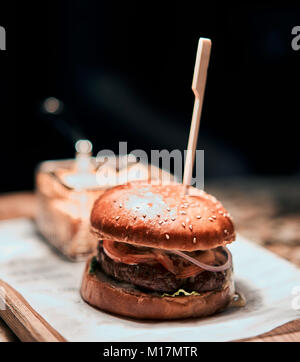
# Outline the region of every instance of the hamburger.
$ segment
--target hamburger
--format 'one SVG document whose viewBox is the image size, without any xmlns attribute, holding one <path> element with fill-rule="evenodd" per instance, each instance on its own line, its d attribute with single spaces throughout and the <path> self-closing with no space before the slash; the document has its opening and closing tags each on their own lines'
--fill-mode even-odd
<svg viewBox="0 0 300 362">
<path fill-rule="evenodd" d="M 108 190 L 96 200 L 91 213 L 91 228 L 99 239 L 97 253 L 87 261 L 81 285 L 81 296 L 89 304 L 104 311 L 128 317 L 140 319 L 155 319 L 162 320 L 208 316 L 226 308 L 231 301 L 235 292 L 233 278 L 232 257 L 226 245 L 235 240 L 234 226 L 229 214 L 218 200 L 205 192 L 189 186 L 187 195 L 183 195 L 183 184 L 155 185 L 148 183 L 132 182 Z"/>
</svg>

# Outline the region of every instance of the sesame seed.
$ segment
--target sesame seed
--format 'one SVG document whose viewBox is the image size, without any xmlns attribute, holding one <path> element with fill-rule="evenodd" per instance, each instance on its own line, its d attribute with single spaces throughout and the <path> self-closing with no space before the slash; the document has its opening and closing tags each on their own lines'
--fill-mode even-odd
<svg viewBox="0 0 300 362">
<path fill-rule="evenodd" d="M 195 236 L 193 239 L 193 243 L 196 244 L 197 240 Z"/>
<path fill-rule="evenodd" d="M 184 222 L 182 222 L 182 226 L 185 227 L 186 226 Z"/>
<path fill-rule="evenodd" d="M 166 222 L 169 220 L 166 218 L 163 220 Z"/>
<path fill-rule="evenodd" d="M 171 210 L 168 206 L 167 211 L 171 211 Z"/>
<path fill-rule="evenodd" d="M 186 212 L 184 211 L 180 211 L 180 214 L 184 214 L 185 216 Z"/>
<path fill-rule="evenodd" d="M 189 225 L 189 229 L 192 231 L 193 230 L 193 226 L 191 225 Z"/>
<path fill-rule="evenodd" d="M 146 214 L 143 214 L 143 218 L 146 218 Z"/>
<path fill-rule="evenodd" d="M 160 226 L 163 222 L 162 219 L 161 221 L 159 221 Z"/>
<path fill-rule="evenodd" d="M 210 216 L 215 220 L 216 220 L 216 216 L 214 215 Z"/>
<path fill-rule="evenodd" d="M 201 219 L 201 216 L 199 215 L 195 216 L 198 218 L 196 219 Z"/>
<path fill-rule="evenodd" d="M 119 207 L 122 208 L 122 204 L 120 202 Z"/>
<path fill-rule="evenodd" d="M 223 215 L 223 211 L 221 210 L 217 211 L 219 212 L 219 214 Z"/>
<path fill-rule="evenodd" d="M 120 216 L 116 216 L 115 219 L 118 220 L 119 220 Z"/>
<path fill-rule="evenodd" d="M 224 234 L 227 235 L 228 234 L 228 230 L 226 229 L 224 229 Z"/>
<path fill-rule="evenodd" d="M 157 214 L 157 217 L 160 217 L 160 214 Z"/>
<path fill-rule="evenodd" d="M 188 218 L 186 218 L 186 223 L 189 223 L 190 219 Z"/>
<path fill-rule="evenodd" d="M 167 240 L 171 239 L 169 238 L 171 237 L 167 234 L 165 235 Z"/>
<path fill-rule="evenodd" d="M 171 220 L 174 221 L 175 221 L 175 217 L 172 217 Z"/>
<path fill-rule="evenodd" d="M 137 218 L 137 216 L 134 216 L 134 220 L 138 219 Z"/>
<path fill-rule="evenodd" d="M 128 240 L 128 236 L 125 236 L 124 240 L 127 241 Z"/>
<path fill-rule="evenodd" d="M 209 217 L 208 220 L 212 222 L 215 220 L 211 217 Z"/>
</svg>

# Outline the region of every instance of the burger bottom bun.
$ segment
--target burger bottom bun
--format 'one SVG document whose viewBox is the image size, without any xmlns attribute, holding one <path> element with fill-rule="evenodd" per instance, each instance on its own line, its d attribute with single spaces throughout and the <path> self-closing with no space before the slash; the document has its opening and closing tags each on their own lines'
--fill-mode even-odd
<svg viewBox="0 0 300 362">
<path fill-rule="evenodd" d="M 101 270 L 97 270 L 93 275 L 89 273 L 90 258 L 87 262 L 82 281 L 81 290 L 82 299 L 92 306 L 107 312 L 137 319 L 145 319 L 162 320 L 179 319 L 197 317 L 203 317 L 211 315 L 226 308 L 232 299 L 235 291 L 232 275 L 232 270 L 227 271 L 226 281 L 222 290 L 205 292 L 198 295 L 170 297 L 163 297 L 159 294 L 143 292 L 137 289 L 132 285 L 116 281 L 104 274 Z"/>
</svg>

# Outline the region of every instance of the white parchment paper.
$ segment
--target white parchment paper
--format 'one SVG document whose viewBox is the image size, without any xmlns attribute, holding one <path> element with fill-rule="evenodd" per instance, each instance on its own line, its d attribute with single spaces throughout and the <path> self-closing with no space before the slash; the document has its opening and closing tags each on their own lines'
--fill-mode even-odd
<svg viewBox="0 0 300 362">
<path fill-rule="evenodd" d="M 22 294 L 35 309 L 56 329 L 69 341 L 225 341 L 250 337 L 266 332 L 286 322 L 300 318 L 300 310 L 295 302 L 296 296 L 292 294 L 292 289 L 300 285 L 300 270 L 288 262 L 240 237 L 229 247 L 233 254 L 234 266 L 237 289 L 243 292 L 247 299 L 247 306 L 241 309 L 235 308 L 230 309 L 210 318 L 168 322 L 149 322 L 137 321 L 116 317 L 94 309 L 82 301 L 78 292 L 85 263 L 73 263 L 66 260 L 49 246 L 37 233 L 33 222 L 24 218 L 0 222 L 0 278 L 7 282 Z"/>
</svg>

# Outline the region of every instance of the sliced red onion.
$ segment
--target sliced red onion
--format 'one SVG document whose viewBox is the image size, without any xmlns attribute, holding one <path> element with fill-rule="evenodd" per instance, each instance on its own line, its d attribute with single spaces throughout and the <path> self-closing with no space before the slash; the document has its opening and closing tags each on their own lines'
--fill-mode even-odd
<svg viewBox="0 0 300 362">
<path fill-rule="evenodd" d="M 196 265 L 205 270 L 215 272 L 223 271 L 230 268 L 232 264 L 232 256 L 230 251 L 225 247 L 223 247 L 224 250 L 227 256 L 227 260 L 226 263 L 220 266 L 213 266 L 205 264 L 197 260 L 183 252 L 176 250 L 172 250 L 172 254 L 173 253 L 184 258 L 190 262 Z"/>
</svg>

